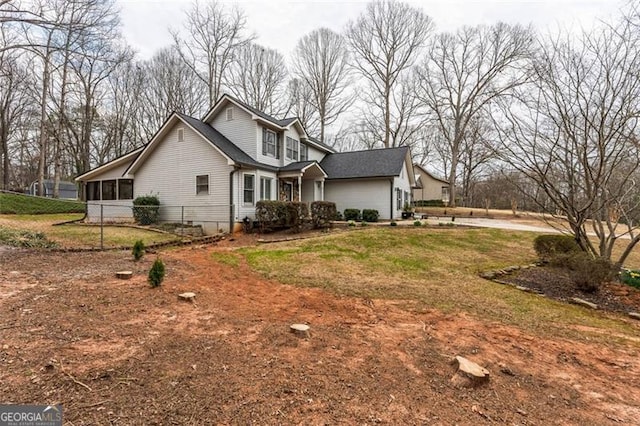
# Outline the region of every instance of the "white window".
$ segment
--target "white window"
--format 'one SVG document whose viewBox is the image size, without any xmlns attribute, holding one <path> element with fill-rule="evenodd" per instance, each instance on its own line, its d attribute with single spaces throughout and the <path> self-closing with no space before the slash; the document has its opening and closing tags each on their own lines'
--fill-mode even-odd
<svg viewBox="0 0 640 426">
<path fill-rule="evenodd" d="M 402 191 L 400 188 L 396 188 L 396 208 L 397 210 L 401 210 L 403 208 L 402 201 Z"/>
<path fill-rule="evenodd" d="M 178 128 L 177 131 L 177 138 L 178 142 L 183 142 L 184 140 L 184 129 L 182 128 Z"/>
<path fill-rule="evenodd" d="M 226 109 L 226 120 L 229 121 L 233 120 L 233 107 L 230 107 Z"/>
<path fill-rule="evenodd" d="M 272 198 L 272 178 L 261 177 L 260 180 L 260 199 L 263 200 L 271 200 Z"/>
<path fill-rule="evenodd" d="M 243 202 L 246 204 L 254 204 L 255 182 L 255 176 L 252 174 L 244 174 L 244 179 Z"/>
<path fill-rule="evenodd" d="M 308 154 L 308 147 L 306 144 L 302 143 L 300 143 L 300 161 L 306 161 L 309 159 Z"/>
<path fill-rule="evenodd" d="M 209 176 L 207 175 L 199 175 L 197 176 L 196 177 L 196 195 L 208 195 L 209 193 Z"/>
<path fill-rule="evenodd" d="M 298 159 L 299 141 L 296 140 L 289 137 L 287 137 L 286 140 L 286 159 L 295 160 L 293 161 L 298 161 Z"/>
<path fill-rule="evenodd" d="M 277 158 L 277 137 L 276 133 L 272 131 L 267 129 L 263 129 L 262 155 L 265 155 L 275 157 Z"/>
</svg>

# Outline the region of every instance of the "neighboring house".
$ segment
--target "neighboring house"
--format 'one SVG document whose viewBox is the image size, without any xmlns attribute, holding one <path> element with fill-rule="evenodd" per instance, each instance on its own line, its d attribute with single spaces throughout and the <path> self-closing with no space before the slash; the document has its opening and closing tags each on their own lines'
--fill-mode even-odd
<svg viewBox="0 0 640 426">
<path fill-rule="evenodd" d="M 416 201 L 442 200 L 445 204 L 449 202 L 449 182 L 443 179 L 441 179 L 428 172 L 424 167 L 418 164 L 414 164 L 414 168 L 416 180 L 416 188 L 413 189 L 413 199 Z"/>
<path fill-rule="evenodd" d="M 336 153 L 333 149 L 308 135 L 298 118 L 276 119 L 227 95 L 223 95 L 202 120 L 173 112 L 146 146 L 76 177 L 76 181 L 82 182 L 88 204 L 88 220 L 99 220 L 100 216 L 109 220 L 132 220 L 132 199 L 142 195 L 156 194 L 161 201 L 160 217 L 162 221 L 185 221 L 202 224 L 208 233 L 232 229 L 246 217 L 255 218 L 255 203 L 260 200 L 283 200 L 309 202 L 325 200 L 336 202 L 338 208 L 377 209 L 383 219 L 400 217 L 403 204 L 410 200 L 411 188 L 416 184 L 408 147 L 341 153 Z"/>
<path fill-rule="evenodd" d="M 78 192 L 76 183 L 67 181 L 59 181 L 59 198 L 64 199 L 74 199 L 74 200 L 78 198 Z M 44 192 L 43 196 L 48 197 L 53 197 L 54 191 L 54 180 L 50 179 L 46 179 L 43 181 L 44 185 Z M 35 180 L 29 187 L 26 192 L 31 195 L 38 195 L 38 190 L 39 182 Z"/>
</svg>

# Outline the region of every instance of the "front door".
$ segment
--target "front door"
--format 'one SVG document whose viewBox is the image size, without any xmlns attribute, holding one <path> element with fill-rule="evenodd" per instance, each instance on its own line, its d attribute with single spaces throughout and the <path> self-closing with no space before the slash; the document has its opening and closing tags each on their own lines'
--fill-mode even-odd
<svg viewBox="0 0 640 426">
<path fill-rule="evenodd" d="M 292 201 L 293 190 L 293 186 L 292 183 L 288 182 L 284 182 L 283 184 L 283 188 L 285 201 Z"/>
</svg>

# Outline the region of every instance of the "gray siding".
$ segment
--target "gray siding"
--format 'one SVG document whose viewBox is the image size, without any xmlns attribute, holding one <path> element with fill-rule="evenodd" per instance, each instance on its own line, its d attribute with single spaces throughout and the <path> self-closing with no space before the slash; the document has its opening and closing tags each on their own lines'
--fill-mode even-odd
<svg viewBox="0 0 640 426">
<path fill-rule="evenodd" d="M 228 104 L 226 107 L 222 108 L 219 114 L 210 121 L 210 125 L 221 133 L 251 157 L 256 158 L 257 154 L 256 133 L 257 123 L 253 120 L 249 114 L 237 106 L 233 106 L 233 120 L 226 120 L 226 109 L 232 104 Z"/>
<path fill-rule="evenodd" d="M 346 208 L 369 209 L 373 209 L 378 210 L 381 219 L 390 219 L 391 183 L 392 179 L 388 178 L 382 179 L 358 180 L 329 180 L 325 181 L 325 195 L 324 200 L 336 203 L 337 210 L 343 213 Z M 399 212 L 396 217 L 400 216 Z"/>
<path fill-rule="evenodd" d="M 198 224 L 216 223 L 215 228 L 228 229 L 229 213 L 229 177 L 232 167 L 227 164 L 227 160 L 212 146 L 182 122 L 177 122 L 142 165 L 136 172 L 134 178 L 134 197 L 151 194 L 158 196 L 161 204 L 160 217 L 163 221 L 179 222 L 183 219 Z M 209 195 L 196 195 L 196 179 L 197 175 L 209 175 Z M 184 140 L 178 143 L 177 128 L 184 128 Z M 183 212 L 182 206 L 186 206 Z"/>
<path fill-rule="evenodd" d="M 248 217 L 254 219 L 255 217 L 255 204 L 260 198 L 260 177 L 267 177 L 272 179 L 272 196 L 274 199 L 278 199 L 277 185 L 277 177 L 275 173 L 259 170 L 244 169 L 237 171 L 234 175 L 234 219 L 240 222 L 243 218 Z M 254 175 L 254 203 L 244 203 L 244 174 L 249 174 Z"/>
</svg>

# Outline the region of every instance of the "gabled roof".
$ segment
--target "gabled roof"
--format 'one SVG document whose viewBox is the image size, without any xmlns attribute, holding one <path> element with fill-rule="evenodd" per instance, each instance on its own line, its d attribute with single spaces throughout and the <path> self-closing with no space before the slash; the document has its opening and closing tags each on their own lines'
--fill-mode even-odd
<svg viewBox="0 0 640 426">
<path fill-rule="evenodd" d="M 395 148 L 389 148 L 370 150 L 335 153 L 327 156 L 319 163 L 328 176 L 328 179 L 346 179 L 357 178 L 390 177 L 400 175 L 401 171 L 408 159 L 411 165 L 409 147 L 399 147 Z M 414 181 L 413 173 L 409 173 L 410 181 Z"/>
<path fill-rule="evenodd" d="M 324 150 L 327 152 L 331 153 L 335 153 L 336 152 L 333 148 L 329 146 L 317 139 L 313 137 L 309 136 L 307 139 L 307 142 L 312 143 L 310 144 L 314 145 L 322 150 Z"/>
<path fill-rule="evenodd" d="M 416 163 L 413 167 L 419 169 L 419 171 L 437 181 L 447 184 L 450 184 L 447 180 L 439 178 L 434 175 L 428 171 L 421 165 Z"/>
<path fill-rule="evenodd" d="M 141 147 L 114 159 L 109 162 L 99 166 L 84 173 L 78 176 L 73 180 L 77 181 L 75 182 L 89 179 L 93 176 L 98 175 L 121 165 L 136 158 L 145 147 Z"/>
<path fill-rule="evenodd" d="M 279 171 L 285 172 L 288 171 L 302 171 L 308 166 L 316 162 L 314 161 L 299 161 L 301 162 L 296 162 L 290 163 L 283 167 L 279 167 Z"/>
</svg>

